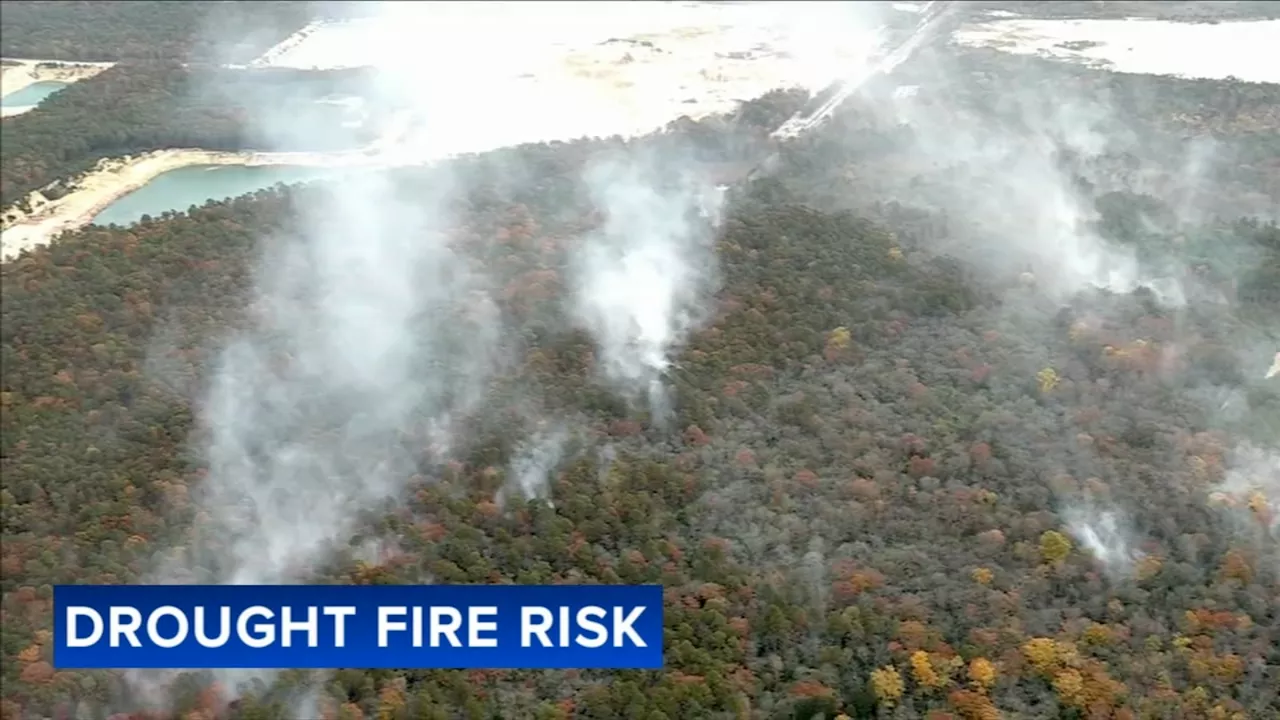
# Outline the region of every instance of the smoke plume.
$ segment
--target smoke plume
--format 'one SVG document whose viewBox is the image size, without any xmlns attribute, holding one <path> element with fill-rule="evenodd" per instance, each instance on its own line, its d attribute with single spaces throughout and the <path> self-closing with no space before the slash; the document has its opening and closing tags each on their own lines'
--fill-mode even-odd
<svg viewBox="0 0 1280 720">
<path fill-rule="evenodd" d="M 1069 510 L 1064 513 L 1069 531 L 1102 565 L 1106 571 L 1114 576 L 1119 576 L 1129 572 L 1136 561 L 1141 559 L 1142 553 L 1133 547 L 1117 510 L 1100 510 L 1078 507 Z"/>
<path fill-rule="evenodd" d="M 499 494 L 499 501 L 505 500 L 510 493 L 517 493 L 526 499 L 547 498 L 549 503 L 549 484 L 551 476 L 563 458 L 569 435 L 567 428 L 563 424 L 537 431 L 524 445 L 517 450 L 509 471 L 509 482 Z"/>
<path fill-rule="evenodd" d="M 575 258 L 575 315 L 584 328 L 591 332 L 599 346 L 603 372 L 607 380 L 632 399 L 645 398 L 655 420 L 666 417 L 670 410 L 663 377 L 671 362 L 672 353 L 679 349 L 689 333 L 708 317 L 708 301 L 716 282 L 712 228 L 718 216 L 721 193 L 686 176 L 665 181 L 652 166 L 612 156 L 590 167 L 585 178 L 596 206 L 606 215 L 603 230 L 587 240 Z"/>
<path fill-rule="evenodd" d="M 421 463 L 441 460 L 454 444 L 456 423 L 480 405 L 487 381 L 500 360 L 501 321 L 484 275 L 449 242 L 456 185 L 445 168 L 418 172 L 411 192 L 372 161 L 366 169 L 347 172 L 336 182 L 302 190 L 292 196 L 296 228 L 262 243 L 246 326 L 226 340 L 199 405 L 199 431 L 194 439 L 203 451 L 207 475 L 194 496 L 198 513 L 191 543 L 158 557 L 150 581 L 255 584 L 304 582 L 313 578 L 350 542 L 367 516 L 397 501 Z M 368 93 L 379 107 L 430 106 L 439 117 L 449 98 L 406 96 L 407 86 L 386 80 L 373 83 Z M 169 673 L 134 673 L 130 685 L 144 703 L 160 704 Z M 252 119 L 259 135 L 284 138 L 290 120 L 267 109 Z M 231 690 L 263 673 L 220 673 Z M 310 137 L 326 134 L 325 127 L 294 128 Z"/>
<path fill-rule="evenodd" d="M 212 557 L 200 560 L 221 581 L 238 584 L 294 580 L 311 569 L 350 534 L 360 513 L 397 496 L 414 462 L 400 435 L 408 427 L 448 426 L 450 416 L 475 402 L 495 345 L 494 316 L 481 304 L 462 321 L 475 329 L 461 336 L 451 310 L 478 287 L 467 264 L 449 249 L 440 229 L 423 225 L 430 213 L 398 205 L 394 188 L 381 176 L 371 175 L 338 191 L 324 190 L 303 202 L 304 235 L 280 244 L 263 263 L 256 310 L 257 327 L 230 343 L 215 375 L 203 414 L 209 433 L 209 471 L 203 502 L 221 538 Z M 436 369 L 457 352 L 469 360 L 466 376 L 449 378 Z"/>
</svg>

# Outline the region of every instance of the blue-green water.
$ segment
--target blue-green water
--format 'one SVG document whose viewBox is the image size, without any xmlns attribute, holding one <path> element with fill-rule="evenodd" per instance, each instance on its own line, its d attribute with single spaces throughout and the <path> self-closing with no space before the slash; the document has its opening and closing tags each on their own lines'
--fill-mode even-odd
<svg viewBox="0 0 1280 720">
<path fill-rule="evenodd" d="M 68 83 L 52 81 L 40 81 L 32 84 L 0 98 L 0 107 L 20 107 L 37 105 L 50 96 L 66 88 Z"/>
<path fill-rule="evenodd" d="M 281 183 L 292 184 L 335 176 L 334 169 L 291 166 L 251 166 L 196 166 L 169 171 L 158 176 L 146 185 L 122 197 L 107 207 L 94 218 L 93 223 L 101 225 L 117 224 L 128 225 L 139 221 L 144 215 L 157 216 L 166 211 L 186 212 L 193 205 L 200 206 L 211 200 L 221 200 L 247 194 Z"/>
</svg>

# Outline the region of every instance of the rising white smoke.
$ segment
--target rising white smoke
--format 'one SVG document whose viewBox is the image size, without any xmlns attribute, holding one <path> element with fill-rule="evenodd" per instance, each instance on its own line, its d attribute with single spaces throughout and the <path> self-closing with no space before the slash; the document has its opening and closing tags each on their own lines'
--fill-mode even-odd
<svg viewBox="0 0 1280 720">
<path fill-rule="evenodd" d="M 449 245 L 453 183 L 445 169 L 417 176 L 410 192 L 382 170 L 349 172 L 337 182 L 294 194 L 298 228 L 282 237 L 267 239 L 258 265 L 247 327 L 227 341 L 199 407 L 207 476 L 194 495 L 198 512 L 193 544 L 160 557 L 150 581 L 261 584 L 306 582 L 349 545 L 364 518 L 398 500 L 420 463 L 438 460 L 454 443 L 456 422 L 477 407 L 498 357 L 502 325 L 485 276 Z M 429 106 L 438 116 L 448 108 L 464 111 L 456 98 L 442 97 L 436 84 L 416 88 L 432 97 L 411 96 L 412 87 L 386 77 L 369 90 L 385 106 Z M 134 673 L 131 685 L 147 704 L 161 704 L 168 673 Z M 257 129 L 270 138 L 290 132 L 290 119 L 269 113 L 254 119 Z M 264 673 L 230 672 L 218 674 L 230 689 Z M 324 128 L 293 128 L 320 136 Z"/>
<path fill-rule="evenodd" d="M 422 224 L 438 207 L 419 195 L 417 208 L 401 205 L 394 188 L 381 176 L 372 175 L 322 194 L 317 205 L 303 208 L 307 225 L 303 238 L 281 244 L 263 266 L 257 309 L 258 328 L 232 342 L 220 364 L 203 414 L 211 436 L 209 450 L 210 472 L 203 504 L 224 540 L 218 561 L 220 580 L 236 584 L 288 581 L 308 572 L 348 537 L 361 513 L 399 495 L 414 461 L 399 439 L 407 428 L 447 427 L 450 416 L 474 404 L 496 345 L 495 314 L 486 304 L 466 263 L 449 249 L 439 229 Z M 449 377 L 431 366 L 459 353 L 470 363 L 462 376 Z M 454 313 L 463 298 L 478 303 L 465 319 Z"/>
<path fill-rule="evenodd" d="M 901 57 L 909 90 L 869 87 L 851 94 L 873 103 L 881 119 L 908 129 L 912 142 L 893 156 L 897 164 L 890 172 L 912 182 L 887 193 L 894 199 L 924 192 L 930 204 L 946 207 L 952 230 L 951 245 L 936 249 L 967 258 L 983 269 L 1004 274 L 1032 270 L 1039 290 L 1060 300 L 1091 286 L 1124 293 L 1144 286 L 1167 306 L 1182 306 L 1190 300 L 1178 267 L 1143 269 L 1132 250 L 1114 245 L 1097 234 L 1092 197 L 1080 189 L 1076 174 L 1081 172 L 1101 191 L 1120 190 L 1157 195 L 1172 204 L 1181 223 L 1201 218 L 1200 194 L 1216 167 L 1227 160 L 1211 142 L 1190 142 L 1176 152 L 1181 155 L 1182 172 L 1153 174 L 1100 161 L 1105 156 L 1153 157 L 1141 132 L 1116 111 L 1107 95 L 1057 81 L 1051 92 L 1045 92 L 1049 77 L 1037 77 L 1034 65 L 1009 61 L 1019 76 L 1005 81 L 968 70 L 945 49 L 942 56 L 929 52 L 930 43 L 920 42 L 916 58 Z M 1004 119 L 999 124 L 966 108 L 966 94 Z M 938 28 L 959 23 L 967 12 L 962 7 L 943 10 Z M 853 88 L 864 73 L 855 73 L 845 80 L 845 90 Z M 1166 148 L 1158 162 L 1167 168 L 1171 159 Z M 1076 168 L 1064 167 L 1063 157 L 1076 157 Z M 930 34 L 919 30 L 909 36 L 915 40 Z M 932 48 L 938 51 L 946 42 L 933 41 Z M 965 38 L 973 33 L 963 29 L 955 36 Z M 886 85 L 873 77 L 871 85 Z"/>
<path fill-rule="evenodd" d="M 350 540 L 364 515 L 398 499 L 426 449 L 448 450 L 453 418 L 472 410 L 482 397 L 482 386 L 494 365 L 500 335 L 496 308 L 484 292 L 483 280 L 448 245 L 442 227 L 447 186 L 435 187 L 435 195 L 405 197 L 383 176 L 372 174 L 300 197 L 301 234 L 272 243 L 259 269 L 252 327 L 232 339 L 220 358 L 200 414 L 207 442 L 208 476 L 197 492 L 197 544 L 166 558 L 151 579 L 157 582 L 208 582 L 232 584 L 267 584 L 305 581 Z M 164 680 L 151 675 L 135 675 L 135 688 L 154 703 Z M 230 687 L 254 674 L 223 673 Z"/>
<path fill-rule="evenodd" d="M 951 78 L 945 65 L 940 62 L 920 93 L 893 103 L 896 118 L 910 128 L 915 142 L 909 151 L 922 167 L 945 169 L 951 177 L 940 189 L 963 243 L 947 249 L 982 265 L 1009 272 L 1023 267 L 1033 271 L 1040 289 L 1061 300 L 1084 288 L 1097 287 L 1125 293 L 1152 282 L 1142 275 L 1133 252 L 1107 243 L 1090 227 L 1095 214 L 1068 174 L 1059 166 L 1058 157 L 1065 151 L 1092 158 L 1119 141 L 1114 136 L 1100 132 L 1108 109 L 1092 99 L 1065 97 L 1052 110 L 1038 107 L 1018 96 L 1016 89 L 993 89 L 989 92 L 1004 93 L 998 101 L 1016 115 L 1024 131 L 1014 135 L 1006 128 L 993 126 L 963 111 L 936 112 L 928 94 L 959 80 Z M 1174 294 L 1169 300 L 1180 304 L 1181 298 Z"/>
<path fill-rule="evenodd" d="M 200 407 L 208 475 L 198 492 L 196 542 L 158 558 L 152 582 L 283 583 L 306 581 L 349 544 L 363 517 L 397 500 L 424 454 L 440 456 L 456 441 L 455 422 L 477 406 L 498 356 L 501 325 L 484 276 L 448 245 L 450 186 L 446 172 L 426 191 L 418 180 L 410 197 L 382 172 L 358 172 L 299 197 L 300 232 L 272 240 L 257 269 L 251 326 L 228 341 Z M 609 222 L 578 259 L 579 316 L 600 341 L 609 380 L 648 395 L 656 415 L 667 412 L 660 376 L 687 333 L 703 318 L 714 278 L 709 226 L 718 219 L 721 193 L 691 182 L 666 184 L 634 164 L 606 163 L 595 167 L 586 179 Z M 553 128 L 503 120 L 512 100 L 495 91 L 476 106 L 476 88 L 506 80 L 507 70 L 481 62 L 491 51 L 485 43 L 423 43 L 415 28 L 464 37 L 466 14 L 421 11 L 407 5 L 383 4 L 381 22 L 366 24 L 361 46 L 376 45 L 380 64 L 365 104 L 397 110 L 387 128 L 388 140 L 368 149 L 375 164 L 394 165 L 543 138 L 529 134 L 544 131 L 571 137 L 583 115 L 556 108 L 560 126 Z M 512 464 L 513 491 L 542 497 L 569 435 L 554 423 L 531 438 Z M 295 140 L 301 132 L 324 140 L 325 128 L 298 127 L 297 118 L 266 112 L 252 120 L 260 136 Z M 160 674 L 133 674 L 133 687 L 151 703 L 160 703 L 167 678 Z M 229 687 L 262 673 L 222 673 Z M 558 103 L 530 97 L 536 108 L 547 113 Z M 457 66 L 477 71 L 464 74 L 434 71 Z M 406 138 L 405 119 L 419 127 Z M 496 20 L 482 12 L 477 26 Z"/>
<path fill-rule="evenodd" d="M 1117 576 L 1128 573 L 1133 567 L 1134 563 L 1142 558 L 1143 554 L 1134 548 L 1119 512 L 1114 510 L 1100 511 L 1076 507 L 1064 513 L 1068 530 L 1101 564 L 1108 573 Z"/>
<path fill-rule="evenodd" d="M 1260 531 L 1263 541 L 1261 548 L 1274 549 L 1274 540 L 1280 536 L 1280 452 L 1273 448 L 1260 447 L 1248 442 L 1240 442 L 1231 452 L 1223 482 L 1215 488 L 1210 497 L 1211 505 L 1221 508 L 1234 520 L 1244 536 L 1257 538 Z M 1280 564 L 1280 553 L 1270 552 L 1273 561 Z"/>
<path fill-rule="evenodd" d="M 598 345 L 603 373 L 620 391 L 633 398 L 645 398 L 654 419 L 666 418 L 671 410 L 663 380 L 674 353 L 708 315 L 710 293 L 715 291 L 716 273 L 712 230 L 719 215 L 723 192 L 686 178 L 669 184 L 643 165 L 620 158 L 608 158 L 591 166 L 585 176 L 596 206 L 606 215 L 602 231 L 587 239 L 574 259 L 575 313 L 581 324 L 593 335 Z"/>
<path fill-rule="evenodd" d="M 877 104 L 876 113 L 894 125 L 909 127 L 912 142 L 895 155 L 899 165 L 893 171 L 910 179 L 913 166 L 929 175 L 925 191 L 933 190 L 933 201 L 951 210 L 961 242 L 939 249 L 969 258 L 990 269 L 1017 272 L 1030 268 L 1040 290 L 1062 300 L 1087 286 L 1123 293 L 1147 286 L 1163 301 L 1176 306 L 1186 302 L 1180 286 L 1167 278 L 1144 275 L 1133 251 L 1108 244 L 1093 228 L 1094 210 L 1059 161 L 1064 152 L 1089 159 L 1134 143 L 1133 132 L 1116 121 L 1106 100 L 1061 93 L 1045 104 L 1038 86 L 985 88 L 1011 122 L 996 127 L 987 119 L 950 104 L 947 96 L 955 86 L 973 83 L 973 78 L 958 72 L 950 59 L 919 56 L 945 44 L 947 34 L 963 17 L 963 9 L 954 3 L 929 3 L 917 24 L 882 49 L 884 53 L 876 62 L 856 64 L 820 108 L 793 117 L 773 135 L 786 139 L 817 131 L 824 118 L 854 97 Z M 911 61 L 913 86 L 897 87 L 884 96 L 882 77 Z"/>
<path fill-rule="evenodd" d="M 561 424 L 538 431 L 517 450 L 510 466 L 508 482 L 498 494 L 499 504 L 514 492 L 527 499 L 541 498 L 550 503 L 550 478 L 563 458 L 566 444 L 569 439 L 568 429 Z"/>
</svg>

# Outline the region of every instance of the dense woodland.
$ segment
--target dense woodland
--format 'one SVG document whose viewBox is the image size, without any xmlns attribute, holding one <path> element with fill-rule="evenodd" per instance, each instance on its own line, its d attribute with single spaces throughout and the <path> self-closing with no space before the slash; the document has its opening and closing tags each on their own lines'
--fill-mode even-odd
<svg viewBox="0 0 1280 720">
<path fill-rule="evenodd" d="M 269 0 L 258 2 L 196 2 L 157 0 L 6 0 L 2 12 L 5 31 L 0 39 L 0 56 L 63 61 L 190 60 L 235 63 L 249 62 L 312 20 L 315 6 L 309 2 Z"/>
<path fill-rule="evenodd" d="M 55 181 L 71 178 L 92 168 L 98 160 L 168 148 L 199 148 L 215 150 L 337 150 L 361 147 L 378 136 L 385 108 L 366 103 L 369 119 L 360 127 L 344 127 L 349 111 L 339 104 L 318 101 L 332 96 L 363 97 L 367 92 L 367 70 L 318 71 L 279 69 L 231 70 L 183 66 L 175 61 L 123 62 L 90 79 L 73 84 L 44 101 L 32 111 L 4 120 L 4 142 L 0 147 L 0 205 L 6 206 Z"/>
<path fill-rule="evenodd" d="M 1249 204 L 1234 187 L 1277 198 L 1277 88 L 1066 71 L 1061 79 L 1026 85 L 1018 73 L 1051 72 L 1035 62 L 978 53 L 954 61 L 967 82 L 934 96 L 939 113 L 974 114 L 1016 136 L 1017 113 L 1000 101 L 1001 86 L 1063 88 L 1056 82 L 1095 83 L 1150 140 L 1144 155 L 1063 159 L 1097 209 L 1099 233 L 1154 264 L 1176 261 L 1198 270 L 1183 282 L 1229 300 L 1169 310 L 1146 293 L 1083 292 L 1064 305 L 1047 301 L 1023 275 L 945 256 L 937 249 L 962 231 L 955 210 L 925 202 L 940 170 L 903 165 L 909 131 L 882 121 L 873 101 L 845 108 L 827 129 L 781 150 L 776 170 L 734 190 L 716 240 L 722 285 L 714 319 L 691 339 L 670 376 L 678 417 L 673 432 L 655 424 L 598 381 L 592 340 L 563 321 L 567 256 L 602 220 L 579 186 L 582 166 L 606 152 L 647 150 L 719 164 L 750 162 L 757 137 L 805 100 L 793 93 L 774 93 L 729 117 L 676 125 L 658 137 L 528 146 L 459 161 L 455 245 L 498 279 L 505 347 L 518 361 L 495 377 L 462 445 L 444 465 L 428 461 L 424 437 L 404 440 L 424 458 L 400 505 L 352 542 L 384 541 L 375 559 L 344 552 L 314 577 L 343 583 L 452 582 L 662 583 L 666 588 L 667 669 L 658 673 L 363 671 L 288 673 L 238 696 L 198 675 L 180 679 L 161 718 L 282 718 L 310 696 L 324 718 L 771 718 L 1213 718 L 1276 718 L 1280 699 L 1280 551 L 1274 499 L 1250 490 L 1274 481 L 1264 460 L 1237 478 L 1247 440 L 1273 452 L 1280 432 L 1280 384 L 1264 381 L 1243 348 L 1265 347 L 1280 334 L 1280 228 L 1222 210 Z M 158 551 L 202 543 L 195 494 L 207 472 L 196 403 L 222 341 L 250 322 L 246 308 L 261 247 L 295 230 L 301 190 L 263 192 L 124 228 L 87 228 L 0 267 L 0 471 L 3 718 L 144 718 L 118 673 L 57 671 L 50 665 L 51 584 L 129 582 L 146 576 Z M 1241 159 L 1214 176 L 1203 219 L 1163 223 L 1178 210 L 1122 187 L 1126 166 L 1157 167 L 1188 135 L 1212 135 Z M 520 442 L 532 434 L 531 394 L 542 415 L 578 423 L 585 438 L 553 474 L 548 503 L 497 500 Z M 1071 527 L 1077 511 L 1099 526 L 1114 510 L 1135 554 L 1119 569 L 1090 550 Z M 434 176 L 413 169 L 393 178 L 407 196 L 422 192 Z M 1245 399 L 1224 413 L 1223 395 Z"/>
</svg>

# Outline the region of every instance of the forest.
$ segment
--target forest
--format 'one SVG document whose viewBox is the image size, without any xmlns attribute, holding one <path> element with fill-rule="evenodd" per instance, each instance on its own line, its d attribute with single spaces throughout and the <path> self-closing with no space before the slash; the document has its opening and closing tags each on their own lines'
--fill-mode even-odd
<svg viewBox="0 0 1280 720">
<path fill-rule="evenodd" d="M 256 322 L 250 303 L 257 260 L 300 227 L 298 207 L 320 188 L 274 189 L 121 228 L 86 227 L 0 266 L 0 591 L 0 718 L 109 718 L 113 720 L 278 720 L 312 697 L 323 719 L 671 719 L 997 718 L 1270 720 L 1280 705 L 1280 525 L 1264 488 L 1280 435 L 1280 383 L 1263 381 L 1239 350 L 1280 336 L 1280 227 L 1256 216 L 1280 199 L 1280 100 L 1276 86 L 1108 74 L 976 51 L 945 58 L 959 82 L 930 90 L 931 65 L 905 65 L 898 82 L 918 81 L 938 123 L 968 122 L 1014 138 L 1028 115 L 1010 106 L 1005 87 L 1050 108 L 1066 86 L 1104 96 L 1143 143 L 1086 157 L 1058 157 L 1094 210 L 1097 234 L 1151 266 L 1184 265 L 1187 290 L 1227 299 L 1168 308 L 1146 291 L 1080 291 L 1061 304 L 1038 292 L 1032 274 L 990 255 L 949 253 L 993 229 L 965 227 L 939 194 L 962 170 L 921 163 L 910 154 L 924 134 L 884 116 L 890 87 L 872 88 L 818 133 L 781 148 L 776 170 L 733 189 L 714 241 L 721 276 L 714 317 L 687 342 L 670 376 L 677 418 L 668 430 L 600 384 L 592 338 L 562 321 L 571 253 L 603 220 L 582 186 L 582 169 L 603 154 L 657 154 L 728 167 L 755 161 L 762 135 L 806 101 L 804 94 L 774 92 L 723 118 L 680 122 L 653 136 L 524 146 L 461 159 L 448 168 L 460 190 L 450 244 L 494 276 L 507 357 L 446 463 L 429 461 L 428 438 L 406 429 L 404 451 L 423 456 L 401 503 L 368 521 L 346 551 L 309 579 L 345 583 L 659 583 L 666 587 L 666 669 L 660 672 L 292 671 L 237 693 L 201 674 L 186 674 L 171 686 L 164 711 L 145 713 L 121 673 L 56 671 L 51 663 L 51 585 L 140 581 L 159 552 L 210 542 L 195 497 L 210 468 L 200 451 L 200 397 L 227 336 Z M 181 69 L 155 62 L 151 74 L 104 73 L 5 126 L 6 198 L 125 147 L 198 144 L 244 142 L 236 117 L 140 121 L 161 95 L 186 96 Z M 553 472 L 550 502 L 500 499 L 521 441 L 535 431 L 540 414 L 573 420 L 588 439 Z M 1211 138 L 1222 162 L 1201 178 L 1198 217 L 1133 187 L 1169 188 L 1193 139 Z M 138 87 L 116 120 L 81 120 L 99 81 Z M 407 196 L 425 195 L 441 170 L 400 169 L 390 179 Z M 11 142 L 22 119 L 42 113 L 66 132 Z M 1120 562 L 1081 539 L 1081 524 L 1131 547 Z"/>
<path fill-rule="evenodd" d="M 54 181 L 69 179 L 92 168 L 99 159 L 142 153 L 165 148 L 197 148 L 228 151 L 247 150 L 314 151 L 351 149 L 365 145 L 377 136 L 386 109 L 366 102 L 370 120 L 358 127 L 344 128 L 345 111 L 341 105 L 318 102 L 329 96 L 364 97 L 367 93 L 368 72 L 361 69 L 326 71 L 279 69 L 226 70 L 204 66 L 184 66 L 174 60 L 146 62 L 123 62 L 90 79 L 70 85 L 29 112 L 4 120 L 5 142 L 0 147 L 0 205 L 6 207 Z M 312 129 L 312 133 L 286 132 L 289 127 Z M 279 120 L 273 126 L 261 120 L 269 115 Z"/>
<path fill-rule="evenodd" d="M 222 63 L 248 63 L 313 19 L 314 2 L 270 0 L 258 2 L 173 2 L 165 0 L 130 0 L 126 2 L 95 0 L 6 0 L 3 11 L 4 33 L 0 40 L 0 54 L 6 57 L 69 61 L 198 61 Z M 238 38 L 236 43 L 228 45 L 226 38 Z"/>
</svg>

